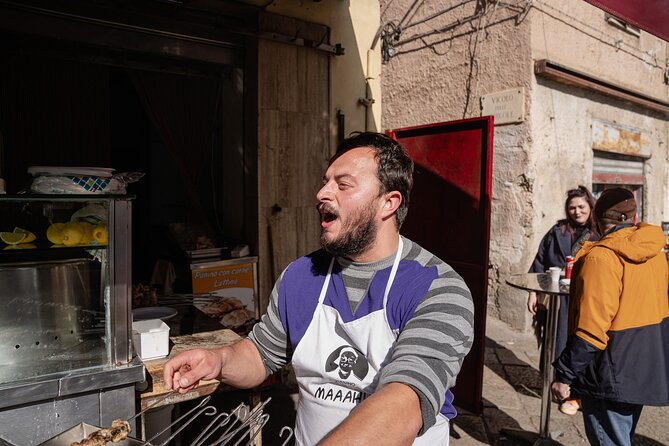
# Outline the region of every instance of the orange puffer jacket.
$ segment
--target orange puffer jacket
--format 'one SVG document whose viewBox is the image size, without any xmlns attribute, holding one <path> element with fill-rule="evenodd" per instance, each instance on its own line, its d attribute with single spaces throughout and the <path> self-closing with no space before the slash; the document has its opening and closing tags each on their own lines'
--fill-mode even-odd
<svg viewBox="0 0 669 446">
<path fill-rule="evenodd" d="M 576 257 L 573 273 L 570 298 L 570 341 L 566 350 L 555 363 L 557 379 L 593 397 L 637 404 L 669 405 L 669 321 L 668 264 L 664 253 L 665 237 L 660 227 L 641 223 L 635 226 L 620 228 L 604 236 L 600 241 L 586 243 Z"/>
</svg>

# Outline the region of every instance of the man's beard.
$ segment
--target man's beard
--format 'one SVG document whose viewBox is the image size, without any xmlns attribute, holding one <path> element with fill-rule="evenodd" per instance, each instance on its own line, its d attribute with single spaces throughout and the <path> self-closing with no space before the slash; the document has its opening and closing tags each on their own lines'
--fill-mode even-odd
<svg viewBox="0 0 669 446">
<path fill-rule="evenodd" d="M 327 239 L 325 231 L 321 230 L 321 236 L 320 241 L 322 248 L 326 250 L 330 255 L 348 258 L 361 254 L 372 245 L 375 240 L 377 233 L 377 228 L 374 222 L 374 202 L 370 201 L 369 203 L 359 209 L 355 214 L 351 215 L 350 220 L 344 225 L 342 225 L 341 233 L 335 238 L 331 240 Z"/>
</svg>

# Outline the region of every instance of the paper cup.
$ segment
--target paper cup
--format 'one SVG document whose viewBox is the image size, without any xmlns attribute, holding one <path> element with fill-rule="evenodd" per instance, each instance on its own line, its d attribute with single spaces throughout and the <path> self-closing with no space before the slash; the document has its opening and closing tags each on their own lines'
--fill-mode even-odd
<svg viewBox="0 0 669 446">
<path fill-rule="evenodd" d="M 550 267 L 548 271 L 551 277 L 551 280 L 556 282 L 559 281 L 560 277 L 561 269 L 560 267 Z"/>
</svg>

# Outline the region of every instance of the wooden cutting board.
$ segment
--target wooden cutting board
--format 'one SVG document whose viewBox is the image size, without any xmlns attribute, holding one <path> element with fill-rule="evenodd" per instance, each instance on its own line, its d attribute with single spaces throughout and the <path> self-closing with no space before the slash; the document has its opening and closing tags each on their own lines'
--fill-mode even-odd
<svg viewBox="0 0 669 446">
<path fill-rule="evenodd" d="M 142 410 L 148 406 L 155 407 L 182 402 L 201 397 L 213 393 L 219 386 L 221 381 L 215 380 L 201 381 L 196 388 L 185 394 L 174 393 L 157 404 L 153 404 L 157 399 L 172 392 L 165 387 L 163 376 L 164 365 L 167 361 L 181 352 L 195 348 L 215 348 L 233 344 L 242 338 L 233 331 L 228 329 L 223 329 L 214 331 L 170 337 L 170 352 L 167 357 L 144 361 L 149 381 L 149 388 L 140 394 Z"/>
</svg>

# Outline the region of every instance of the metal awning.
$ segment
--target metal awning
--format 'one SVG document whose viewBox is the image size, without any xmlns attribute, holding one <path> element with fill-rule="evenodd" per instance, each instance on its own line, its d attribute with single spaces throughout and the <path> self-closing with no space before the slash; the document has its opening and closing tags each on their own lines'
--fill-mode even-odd
<svg viewBox="0 0 669 446">
<path fill-rule="evenodd" d="M 666 41 L 669 41 L 669 0 L 645 0 L 641 1 L 617 0 L 585 0 L 589 3 L 627 22 L 661 38 Z"/>
</svg>

